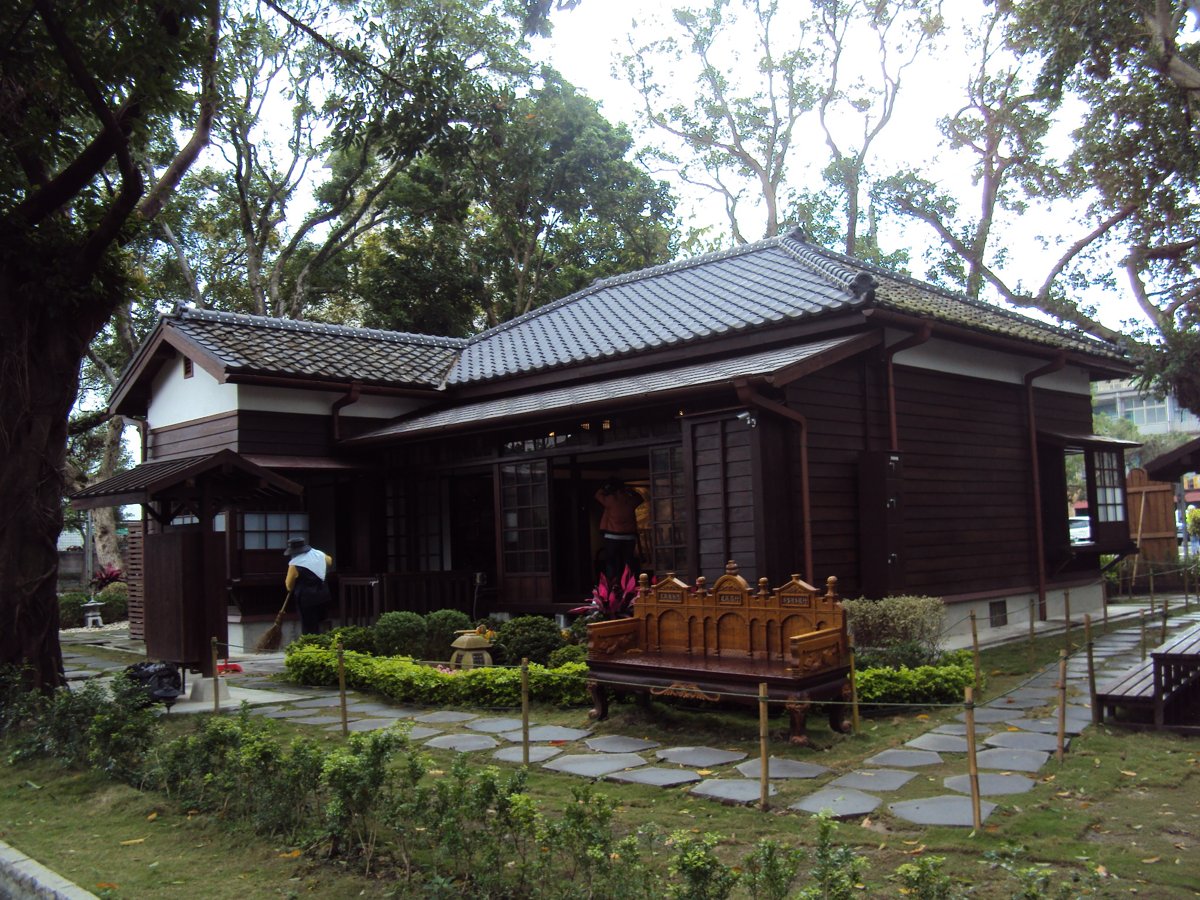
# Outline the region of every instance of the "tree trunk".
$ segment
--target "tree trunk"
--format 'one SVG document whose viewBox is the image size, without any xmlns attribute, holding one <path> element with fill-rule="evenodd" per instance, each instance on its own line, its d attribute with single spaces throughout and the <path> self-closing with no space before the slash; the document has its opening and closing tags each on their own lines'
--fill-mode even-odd
<svg viewBox="0 0 1200 900">
<path fill-rule="evenodd" d="M 80 366 L 88 343 L 115 306 L 106 296 L 112 289 L 103 272 L 81 285 L 71 279 L 69 266 L 59 259 L 38 258 L 36 242 L 14 240 L 0 259 L 0 392 L 0 564 L 0 666 L 18 666 L 30 686 L 47 692 L 65 683 L 59 636 L 56 542 L 61 529 L 68 416 L 77 395 Z"/>
<path fill-rule="evenodd" d="M 119 547 L 117 532 L 118 512 L 117 507 L 100 507 L 92 512 L 93 539 L 97 569 L 108 566 L 124 569 Z M 113 475 L 121 458 L 124 424 L 124 420 L 118 416 L 107 422 L 102 463 L 94 481 L 102 481 Z"/>
</svg>

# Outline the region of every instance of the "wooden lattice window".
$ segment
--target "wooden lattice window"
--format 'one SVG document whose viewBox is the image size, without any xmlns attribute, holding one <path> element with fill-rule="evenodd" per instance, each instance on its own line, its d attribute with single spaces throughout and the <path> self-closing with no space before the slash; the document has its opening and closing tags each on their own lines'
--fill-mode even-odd
<svg viewBox="0 0 1200 900">
<path fill-rule="evenodd" d="M 544 460 L 503 465 L 499 467 L 501 496 L 502 546 L 504 571 L 508 573 L 549 573 L 551 567 L 550 556 L 548 463 Z"/>
<path fill-rule="evenodd" d="M 684 480 L 682 447 L 676 446 L 655 448 L 650 451 L 650 542 L 649 555 L 656 573 L 687 571 L 686 486 Z"/>
</svg>

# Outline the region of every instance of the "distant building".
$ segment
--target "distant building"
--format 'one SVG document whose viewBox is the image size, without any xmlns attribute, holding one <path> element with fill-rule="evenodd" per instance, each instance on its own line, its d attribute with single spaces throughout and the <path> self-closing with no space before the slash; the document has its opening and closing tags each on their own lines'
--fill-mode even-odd
<svg viewBox="0 0 1200 900">
<path fill-rule="evenodd" d="M 1169 434 L 1174 433 L 1200 434 L 1200 419 L 1193 413 L 1180 405 L 1172 395 L 1160 398 L 1142 393 L 1133 380 L 1108 380 L 1095 382 L 1093 386 L 1093 409 L 1095 413 L 1128 420 L 1138 427 L 1139 431 L 1145 435 Z"/>
</svg>

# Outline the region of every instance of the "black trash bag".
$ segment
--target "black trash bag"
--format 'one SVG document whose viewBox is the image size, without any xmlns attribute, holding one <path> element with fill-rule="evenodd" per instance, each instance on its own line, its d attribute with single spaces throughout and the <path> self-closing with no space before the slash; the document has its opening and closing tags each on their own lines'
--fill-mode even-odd
<svg viewBox="0 0 1200 900">
<path fill-rule="evenodd" d="M 169 708 L 183 692 L 183 683 L 181 673 L 175 664 L 167 662 L 140 662 L 127 667 L 124 671 L 127 678 L 133 682 L 141 685 L 145 693 L 148 705 L 155 702 L 162 702 Z"/>
</svg>

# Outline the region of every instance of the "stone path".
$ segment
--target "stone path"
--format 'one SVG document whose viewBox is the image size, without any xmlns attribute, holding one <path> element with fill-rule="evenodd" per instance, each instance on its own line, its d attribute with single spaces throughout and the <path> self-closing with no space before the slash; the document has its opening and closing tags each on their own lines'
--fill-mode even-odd
<svg viewBox="0 0 1200 900">
<path fill-rule="evenodd" d="M 836 817 L 861 817 L 884 806 L 893 817 L 915 825 L 972 826 L 963 713 L 954 722 L 942 722 L 902 746 L 879 750 L 849 772 L 838 773 L 811 761 L 811 752 L 801 759 L 772 756 L 767 762 L 770 794 L 785 790 L 789 809 L 810 814 L 826 810 Z M 761 761 L 742 752 L 718 747 L 664 747 L 643 737 L 611 734 L 593 737 L 589 729 L 530 723 L 529 761 L 546 769 L 580 777 L 671 789 L 726 803 L 748 804 L 759 802 Z M 1057 664 L 1033 675 L 1024 685 L 975 709 L 980 795 L 997 799 L 981 803 L 984 820 L 1008 799 L 1030 791 L 1057 748 L 1057 668 Z M 478 711 L 420 710 L 391 704 L 356 694 L 348 704 L 348 728 L 355 732 L 405 725 L 410 739 L 428 747 L 486 756 L 499 762 L 523 762 L 521 719 Z M 233 695 L 226 708 L 236 708 L 250 694 L 253 713 L 339 731 L 342 726 L 336 696 L 325 690 L 287 686 L 285 694 L 268 674 L 279 669 L 278 659 L 259 657 L 243 660 L 243 672 L 228 679 Z M 1093 650 L 1099 680 L 1141 661 L 1136 625 L 1095 639 Z M 1066 734 L 1076 736 L 1091 725 L 1085 657 L 1080 652 L 1067 663 Z M 85 648 L 76 647 L 63 654 L 74 679 L 103 676 L 123 667 L 88 657 Z M 912 794 L 931 782 L 950 792 L 935 796 L 888 798 L 899 792 Z M 1200 610 L 1170 619 L 1172 629 L 1188 627 L 1200 620 Z M 189 704 L 180 703 L 170 714 L 186 711 Z M 196 704 L 200 710 L 212 710 L 210 702 Z M 914 788 L 905 788 L 922 774 Z"/>
</svg>

